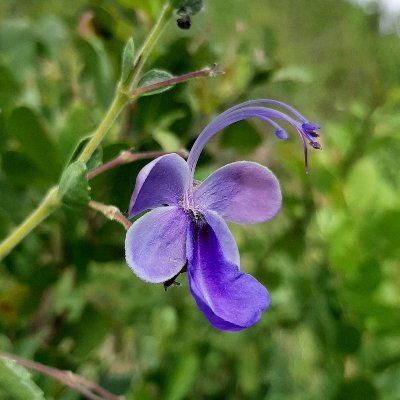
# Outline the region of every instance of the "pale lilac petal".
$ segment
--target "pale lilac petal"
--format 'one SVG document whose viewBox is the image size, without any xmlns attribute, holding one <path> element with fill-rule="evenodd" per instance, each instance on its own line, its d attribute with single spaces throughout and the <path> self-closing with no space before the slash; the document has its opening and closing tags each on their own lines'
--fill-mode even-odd
<svg viewBox="0 0 400 400">
<path fill-rule="evenodd" d="M 147 209 L 151 209 L 163 205 L 178 205 L 179 200 L 182 196 L 188 184 L 189 176 L 189 170 L 186 161 L 176 154 L 170 154 L 160 157 L 147 164 L 139 173 L 136 180 L 135 188 L 130 201 L 129 210 L 129 216 L 130 218 Z"/>
<path fill-rule="evenodd" d="M 223 250 L 216 231 L 205 221 L 201 223 L 189 222 L 187 246 L 188 265 L 187 270 L 190 290 L 199 308 L 212 326 L 217 329 L 228 331 L 236 331 L 244 329 L 254 324 L 260 319 L 262 312 L 268 308 L 270 300 L 267 290 L 254 278 L 238 270 L 238 266 L 230 262 L 224 257 Z"/>
<path fill-rule="evenodd" d="M 186 262 L 186 254 L 187 216 L 181 208 L 170 206 L 168 207 L 157 208 L 140 217 L 129 229 L 126 236 L 125 245 L 126 261 L 134 273 L 141 279 L 148 282 L 155 283 L 163 282 L 168 280 L 175 276 L 182 269 Z"/>
<path fill-rule="evenodd" d="M 212 174 L 203 182 L 195 188 L 193 196 L 196 207 L 202 210 L 214 210 L 226 220 L 238 223 L 256 223 L 268 220 L 275 216 L 281 206 L 282 199 L 281 192 L 278 180 L 270 170 L 263 166 L 254 162 L 241 161 L 229 164 L 219 169 Z"/>
</svg>

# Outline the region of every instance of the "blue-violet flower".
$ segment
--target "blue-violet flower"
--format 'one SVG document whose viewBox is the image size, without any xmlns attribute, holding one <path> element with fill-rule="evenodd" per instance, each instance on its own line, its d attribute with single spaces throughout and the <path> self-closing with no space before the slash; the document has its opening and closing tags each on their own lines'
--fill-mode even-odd
<svg viewBox="0 0 400 400">
<path fill-rule="evenodd" d="M 225 127 L 238 121 L 250 118 L 256 118 L 271 124 L 278 139 L 287 139 L 288 135 L 276 121 L 287 122 L 297 131 L 303 143 L 306 169 L 307 165 L 307 141 L 312 148 L 320 149 L 317 141 L 319 126 L 308 121 L 295 110 L 285 104 L 275 100 L 259 99 L 238 104 L 219 115 L 200 133 L 191 150 L 187 161 L 174 153 L 157 158 L 144 167 L 138 174 L 129 207 L 130 218 L 146 210 L 151 210 L 136 220 L 127 232 L 125 246 L 127 263 L 134 273 L 142 280 L 153 283 L 172 282 L 179 273 L 186 269 L 190 291 L 199 309 L 214 328 L 225 331 L 239 331 L 256 323 L 270 304 L 268 291 L 253 277 L 239 270 L 239 251 L 225 221 L 243 224 L 251 224 L 266 221 L 274 217 L 280 209 L 282 198 L 278 180 L 269 169 L 255 162 L 240 161 L 229 164 L 217 170 L 201 183 L 194 183 L 194 172 L 200 153 L 210 138 Z M 286 111 L 291 115 L 262 105 L 268 104 Z"/>
</svg>

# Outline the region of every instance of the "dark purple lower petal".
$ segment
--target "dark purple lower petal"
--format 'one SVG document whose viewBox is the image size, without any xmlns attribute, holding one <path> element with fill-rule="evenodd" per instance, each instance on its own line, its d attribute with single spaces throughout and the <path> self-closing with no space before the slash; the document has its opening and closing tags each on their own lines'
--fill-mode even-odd
<svg viewBox="0 0 400 400">
<path fill-rule="evenodd" d="M 262 312 L 268 308 L 270 301 L 267 290 L 253 277 L 240 271 L 238 267 L 224 256 L 217 233 L 207 222 L 199 223 L 190 222 L 187 241 L 188 277 L 190 290 L 199 308 L 212 326 L 217 329 L 227 331 L 236 331 L 244 329 L 254 324 L 260 319 Z"/>
<path fill-rule="evenodd" d="M 209 211 L 204 212 L 204 217 L 207 223 L 211 228 L 215 235 L 217 236 L 219 245 L 222 252 L 225 260 L 232 264 L 236 265 L 238 269 L 240 265 L 240 257 L 238 249 L 235 241 L 226 223 L 223 219 L 219 214 L 213 211 Z"/>
</svg>

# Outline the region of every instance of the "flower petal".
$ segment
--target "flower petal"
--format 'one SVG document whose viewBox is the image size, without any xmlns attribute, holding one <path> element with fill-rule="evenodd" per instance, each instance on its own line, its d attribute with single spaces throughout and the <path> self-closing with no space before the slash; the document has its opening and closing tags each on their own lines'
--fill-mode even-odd
<svg viewBox="0 0 400 400">
<path fill-rule="evenodd" d="M 203 213 L 203 214 L 206 221 L 214 232 L 218 239 L 219 244 L 224 257 L 227 262 L 234 264 L 239 268 L 240 264 L 240 255 L 235 241 L 228 227 L 223 218 L 219 216 L 217 212 L 211 211 L 207 211 Z"/>
<path fill-rule="evenodd" d="M 187 248 L 188 266 L 187 270 L 190 290 L 199 308 L 212 326 L 217 329 L 228 331 L 236 331 L 244 329 L 256 323 L 260 318 L 262 312 L 266 310 L 270 303 L 268 292 L 256 279 L 249 275 L 239 271 L 238 266 L 229 261 L 224 257 L 223 248 L 219 239 L 219 231 L 215 231 L 207 222 L 199 223 L 190 222 L 188 232 Z"/>
<path fill-rule="evenodd" d="M 226 165 L 213 173 L 207 179 L 194 189 L 194 201 L 197 207 L 203 210 L 211 210 L 215 211 L 225 219 L 237 223 L 256 223 L 265 221 L 271 219 L 280 210 L 282 199 L 279 183 L 277 179 L 268 168 L 254 162 L 241 161 Z"/>
<path fill-rule="evenodd" d="M 181 208 L 169 206 L 155 209 L 142 216 L 130 227 L 127 233 L 125 243 L 126 260 L 129 266 L 136 275 L 141 279 L 148 282 L 157 283 L 166 281 L 178 274 L 183 267 L 186 261 L 186 244 L 187 216 Z"/>
<path fill-rule="evenodd" d="M 170 154 L 160 157 L 147 164 L 139 173 L 136 180 L 135 188 L 130 201 L 129 210 L 129 216 L 130 218 L 147 209 L 151 209 L 165 204 L 170 205 L 178 205 L 178 202 L 188 184 L 189 176 L 189 170 L 186 161 L 176 154 Z"/>
</svg>

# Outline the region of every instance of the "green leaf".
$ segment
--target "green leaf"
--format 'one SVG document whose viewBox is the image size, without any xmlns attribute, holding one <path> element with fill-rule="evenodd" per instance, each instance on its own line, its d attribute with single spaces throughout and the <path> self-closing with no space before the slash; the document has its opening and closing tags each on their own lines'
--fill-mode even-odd
<svg viewBox="0 0 400 400">
<path fill-rule="evenodd" d="M 175 151 L 181 147 L 179 139 L 172 133 L 168 131 L 159 129 L 155 131 L 154 131 L 152 135 L 155 140 L 160 144 L 161 148 L 165 151 Z"/>
<path fill-rule="evenodd" d="M 256 346 L 248 344 L 241 347 L 239 352 L 237 364 L 238 376 L 238 382 L 240 386 L 244 393 L 248 396 L 255 396 L 260 385 L 260 381 L 257 373 L 260 369 L 260 359 Z"/>
<path fill-rule="evenodd" d="M 54 56 L 58 56 L 65 48 L 62 43 L 68 38 L 67 29 L 62 20 L 57 17 L 53 15 L 45 15 L 37 21 L 37 23 L 35 26 L 35 32 L 39 40 Z"/>
<path fill-rule="evenodd" d="M 20 152 L 13 150 L 9 150 L 3 153 L 1 165 L 4 171 L 10 179 L 21 184 L 27 185 L 31 184 L 36 181 L 41 177 L 40 173 L 32 162 L 25 155 Z"/>
<path fill-rule="evenodd" d="M 359 377 L 343 382 L 334 399 L 337 400 L 378 400 L 378 395 L 377 391 L 372 382 L 364 378 Z"/>
<path fill-rule="evenodd" d="M 353 217 L 359 215 L 363 216 L 363 213 L 370 211 L 386 209 L 394 207 L 398 204 L 398 194 L 377 168 L 372 159 L 367 158 L 363 158 L 352 167 L 347 177 L 344 190 L 345 195 L 348 206 L 352 213 Z"/>
<path fill-rule="evenodd" d="M 94 77 L 94 87 L 98 97 L 104 106 L 107 106 L 111 100 L 114 92 L 114 82 L 113 69 L 110 61 L 110 57 L 102 41 L 98 38 L 94 36 L 90 36 L 86 42 L 82 42 L 82 50 L 86 66 L 90 75 Z"/>
<path fill-rule="evenodd" d="M 121 75 L 120 80 L 123 84 L 124 83 L 126 82 L 132 70 L 134 60 L 135 50 L 134 46 L 134 42 L 132 38 L 129 38 L 129 39 L 126 44 L 123 52 L 121 68 Z"/>
<path fill-rule="evenodd" d="M 54 287 L 54 299 L 51 306 L 57 315 L 63 315 L 68 322 L 74 322 L 78 321 L 82 314 L 85 303 L 85 300 L 81 290 L 75 286 L 75 278 L 74 270 L 70 269 L 67 269 L 60 278 Z"/>
<path fill-rule="evenodd" d="M 67 206 L 73 208 L 81 208 L 86 206 L 90 199 L 90 186 L 88 185 L 87 174 L 87 166 L 81 161 L 76 161 L 69 165 L 63 173 L 60 181 L 59 190 L 59 197 L 62 203 Z"/>
<path fill-rule="evenodd" d="M 383 279 L 383 275 L 381 263 L 376 259 L 372 258 L 365 261 L 359 265 L 355 274 L 351 276 L 348 283 L 350 288 L 354 292 L 365 294 L 371 293 L 379 286 Z M 374 223 L 374 233 L 372 239 L 371 237 L 372 242 L 364 241 L 366 248 L 373 249 L 375 244 L 379 250 L 377 251 L 378 255 L 381 250 L 384 255 L 386 249 L 380 248 L 381 238 L 385 243 L 385 235 L 380 231 L 376 229 L 376 225 Z M 390 238 L 390 233 L 388 233 L 388 237 Z M 376 236 L 380 236 L 378 240 Z"/>
<path fill-rule="evenodd" d="M 98 167 L 103 164 L 103 150 L 102 146 L 98 146 L 97 148 L 91 156 L 86 165 L 87 165 L 87 170 L 91 170 Z"/>
<path fill-rule="evenodd" d="M 344 354 L 351 354 L 355 353 L 358 349 L 360 345 L 361 341 L 361 335 L 359 331 L 353 326 L 341 323 L 336 326 L 336 349 L 340 352 Z"/>
<path fill-rule="evenodd" d="M 187 352 L 180 357 L 171 372 L 169 376 L 168 383 L 166 390 L 166 395 L 163 397 L 168 400 L 180 400 L 186 398 L 188 394 L 195 379 L 199 366 L 197 355 L 191 352 Z"/>
<path fill-rule="evenodd" d="M 99 166 L 102 165 L 103 161 L 103 150 L 101 146 L 99 146 L 94 152 L 91 156 L 86 164 L 87 171 L 88 170 L 90 170 Z M 67 163 L 66 164 L 68 165 L 78 158 L 80 154 L 88 142 L 90 140 L 91 136 L 87 136 L 79 141 L 78 145 L 75 148 L 72 154 L 69 158 Z"/>
<path fill-rule="evenodd" d="M 0 359 L 0 398 L 3 398 L 17 400 L 46 400 L 42 391 L 32 380 L 31 376 L 26 369 L 18 365 L 14 361 L 8 360 Z"/>
<path fill-rule="evenodd" d="M 20 151 L 30 158 L 30 159 L 40 170 L 43 175 L 53 179 L 57 178 L 61 170 L 61 166 L 58 148 L 42 124 L 38 115 L 28 107 L 20 107 L 13 110 L 6 122 L 6 131 L 12 138 L 17 140 Z"/>
<path fill-rule="evenodd" d="M 61 157 L 63 165 L 68 165 L 75 154 L 77 157 L 77 150 L 81 151 L 83 147 L 82 141 L 86 143 L 88 141 L 89 133 L 95 129 L 97 121 L 91 118 L 89 107 L 88 105 L 83 103 L 80 99 L 70 104 L 69 108 L 64 111 L 59 123 L 59 129 L 57 129 L 56 134 L 58 141 L 59 148 L 62 149 L 62 153 Z"/>
<path fill-rule="evenodd" d="M 80 321 L 77 321 L 76 325 L 73 325 L 71 335 L 74 338 L 76 345 L 73 350 L 73 355 L 80 358 L 85 357 L 92 351 L 99 347 L 102 342 L 103 344 L 105 337 L 109 334 L 110 323 L 111 325 L 110 315 L 103 313 L 90 305 L 83 311 Z"/>
<path fill-rule="evenodd" d="M 142 76 L 138 83 L 138 87 L 141 87 L 150 85 L 170 79 L 174 76 L 166 71 L 154 69 L 149 71 Z M 169 85 L 145 92 L 140 96 L 147 96 L 156 94 L 164 92 L 172 88 L 175 85 Z"/>
<path fill-rule="evenodd" d="M 22 83 L 28 72 L 34 63 L 36 50 L 35 35 L 31 28 L 32 23 L 27 19 L 21 18 L 13 18 L 15 19 L 2 20 L 0 27 L 0 52 L 2 60 L 4 59 L 11 72 L 18 82 Z"/>
<path fill-rule="evenodd" d="M 0 64 L 0 88 L 1 86 L 0 95 L 0 108 L 5 108 L 10 107 L 14 103 L 18 96 L 20 89 L 18 84 L 11 72 L 6 66 Z"/>
</svg>

